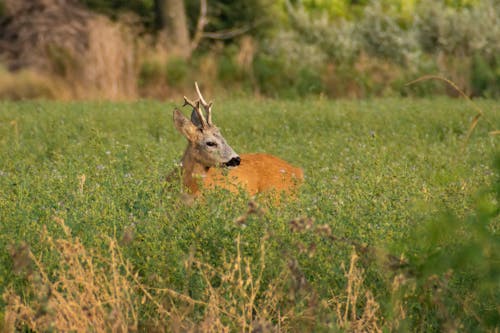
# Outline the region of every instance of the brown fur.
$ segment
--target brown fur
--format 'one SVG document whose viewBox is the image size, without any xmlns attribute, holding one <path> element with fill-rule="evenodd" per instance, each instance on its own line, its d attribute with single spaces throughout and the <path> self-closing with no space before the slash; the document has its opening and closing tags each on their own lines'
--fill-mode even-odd
<svg viewBox="0 0 500 333">
<path fill-rule="evenodd" d="M 252 196 L 258 193 L 275 191 L 279 193 L 283 191 L 289 195 L 303 180 L 303 171 L 299 168 L 292 166 L 285 161 L 277 157 L 267 154 L 261 153 L 241 154 L 241 165 L 231 169 L 214 167 L 210 168 L 206 171 L 202 169 L 198 169 L 198 173 L 185 173 L 183 178 L 184 184 L 192 194 L 198 194 L 200 190 L 199 185 L 206 189 L 223 188 L 235 193 L 239 191 L 240 188 L 246 191 Z"/>
</svg>

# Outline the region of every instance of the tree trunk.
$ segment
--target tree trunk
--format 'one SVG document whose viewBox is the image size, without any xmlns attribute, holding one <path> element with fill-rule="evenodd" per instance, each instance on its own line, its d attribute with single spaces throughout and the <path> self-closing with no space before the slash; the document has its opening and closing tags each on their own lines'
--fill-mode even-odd
<svg viewBox="0 0 500 333">
<path fill-rule="evenodd" d="M 157 25 L 160 30 L 159 35 L 159 41 L 166 49 L 169 54 L 184 58 L 189 58 L 191 55 L 190 38 L 189 34 L 185 9 L 184 0 L 155 0 L 156 21 Z"/>
</svg>

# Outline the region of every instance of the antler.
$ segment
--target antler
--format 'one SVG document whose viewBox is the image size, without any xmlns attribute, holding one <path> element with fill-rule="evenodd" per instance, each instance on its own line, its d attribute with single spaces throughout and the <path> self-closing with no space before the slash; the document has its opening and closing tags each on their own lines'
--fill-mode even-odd
<svg viewBox="0 0 500 333">
<path fill-rule="evenodd" d="M 201 93 L 197 82 L 195 82 L 195 86 L 198 97 L 198 100 L 194 101 L 194 102 L 189 99 L 184 95 L 184 106 L 188 105 L 191 106 L 198 116 L 203 129 L 204 128 L 209 127 L 213 125 L 212 123 L 211 112 L 212 102 L 207 103 L 203 97 Z M 206 112 L 207 117 L 205 118 L 200 108 L 200 104 Z"/>
<path fill-rule="evenodd" d="M 184 102 L 183 106 L 184 106 L 188 105 L 191 106 L 198 116 L 199 119 L 202 126 L 202 128 L 204 128 L 208 127 L 207 122 L 204 117 L 200 109 L 200 101 L 198 100 L 195 102 L 192 101 L 185 96 L 184 97 Z"/>
<path fill-rule="evenodd" d="M 211 100 L 208 104 L 205 100 L 202 95 L 197 82 L 195 82 L 195 87 L 199 100 L 205 111 L 207 115 L 207 122 L 209 126 L 212 126 L 211 112 L 211 108 L 212 108 L 213 103 Z"/>
</svg>

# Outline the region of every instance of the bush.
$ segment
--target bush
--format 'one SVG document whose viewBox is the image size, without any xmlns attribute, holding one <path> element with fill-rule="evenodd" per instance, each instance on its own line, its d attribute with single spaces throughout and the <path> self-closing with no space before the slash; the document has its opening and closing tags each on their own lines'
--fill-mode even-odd
<svg viewBox="0 0 500 333">
<path fill-rule="evenodd" d="M 152 84 L 160 82 L 163 78 L 164 69 L 164 65 L 157 60 L 151 59 L 143 61 L 140 67 L 139 74 L 139 78 L 138 83 L 140 87 L 143 87 Z"/>
<path fill-rule="evenodd" d="M 405 83 L 424 75 L 437 74 L 452 80 L 469 95 L 494 97 L 499 96 L 500 2 L 492 0 L 430 1 L 389 1 L 282 1 L 260 0 L 252 2 L 221 0 L 209 4 L 207 32 L 238 28 L 249 29 L 249 33 L 241 38 L 215 42 L 205 38 L 190 60 L 171 59 L 166 62 L 168 54 L 148 58 L 148 53 L 153 54 L 151 42 L 135 29 L 134 38 L 123 38 L 132 32 L 110 23 L 84 25 L 93 27 L 87 57 L 81 59 L 57 47 L 42 48 L 48 56 L 33 57 L 37 60 L 50 59 L 49 70 L 64 78 L 72 88 L 74 96 L 85 98 L 129 98 L 135 96 L 138 85 L 141 97 L 162 97 L 171 96 L 192 85 L 191 81 L 200 78 L 222 88 L 249 87 L 267 96 L 301 96 L 324 93 L 333 97 L 365 97 L 369 96 L 445 94 L 456 96 L 455 92 L 427 83 L 405 88 Z M 127 3 L 122 0 L 83 0 L 92 9 L 116 16 L 121 11 L 134 11 L 143 17 L 145 26 L 152 21 L 154 2 L 150 0 L 135 0 Z M 186 5 L 190 28 L 194 29 L 199 13 L 199 0 L 187 0 Z M 27 54 L 33 56 L 32 45 L 28 42 Z M 10 35 L 15 36 L 18 29 L 14 26 Z M 21 93 L 27 96 L 39 94 L 28 92 Z"/>
<path fill-rule="evenodd" d="M 185 59 L 179 58 L 171 58 L 167 61 L 165 69 L 167 81 L 170 85 L 175 86 L 182 86 L 186 81 L 188 77 L 189 73 L 189 65 Z"/>
<path fill-rule="evenodd" d="M 492 98 L 495 97 L 500 97 L 500 55 L 498 55 L 490 61 L 479 55 L 475 55 L 471 65 L 471 78 L 472 94 L 475 96 L 484 96 Z"/>
<path fill-rule="evenodd" d="M 223 51 L 218 57 L 218 69 L 217 78 L 222 82 L 226 84 L 232 85 L 236 83 L 243 82 L 246 80 L 244 70 L 237 61 L 239 48 L 235 45 L 231 45 L 226 47 Z"/>
<path fill-rule="evenodd" d="M 417 9 L 417 13 L 413 29 L 416 31 L 421 48 L 426 52 L 433 53 L 442 52 L 449 56 L 468 57 L 478 54 L 489 59 L 500 53 L 500 4 L 486 0 L 474 6 L 457 10 L 445 7 L 440 1 L 425 1 L 420 4 Z"/>
<path fill-rule="evenodd" d="M 411 54 L 417 52 L 417 44 L 412 33 L 401 28 L 395 18 L 384 12 L 382 8 L 378 3 L 366 7 L 363 18 L 361 20 L 358 27 L 363 50 L 369 55 L 392 61 L 398 64 L 405 65 L 410 57 Z"/>
<path fill-rule="evenodd" d="M 300 42 L 313 45 L 317 45 L 328 57 L 328 61 L 334 61 L 337 63 L 348 63 L 352 64 L 359 54 L 360 48 L 359 36 L 357 33 L 354 22 L 343 20 L 338 20 L 333 22 L 325 15 L 319 16 L 313 16 L 300 6 L 296 8 L 289 6 L 288 11 L 292 28 L 300 35 Z"/>
<path fill-rule="evenodd" d="M 260 88 L 263 93 L 274 95 L 284 93 L 290 96 L 297 94 L 303 96 L 309 93 L 318 93 L 322 91 L 321 70 L 325 63 L 326 55 L 316 44 L 302 44 L 300 35 L 292 31 L 280 31 L 276 36 L 264 43 L 267 47 L 261 51 L 254 63 L 254 69 L 256 78 Z"/>
<path fill-rule="evenodd" d="M 403 269 L 400 281 L 404 296 L 400 301 L 402 305 L 408 307 L 412 302 L 413 314 L 407 320 L 410 327 L 419 322 L 425 322 L 442 327 L 459 328 L 468 331 L 479 328 L 486 331 L 497 329 L 500 318 L 498 306 L 500 300 L 500 238 L 498 232 L 500 217 L 500 154 L 496 158 L 494 168 L 498 177 L 490 189 L 483 189 L 476 199 L 476 208 L 474 213 L 466 218 L 460 218 L 451 212 L 443 214 L 441 218 L 437 218 L 421 225 L 416 226 L 415 231 L 410 233 L 410 238 L 401 241 L 402 252 L 407 260 Z M 459 294 L 456 290 L 463 290 Z"/>
<path fill-rule="evenodd" d="M 455 8 L 447 6 L 442 2 L 425 1 L 416 5 L 416 13 L 413 18 L 403 13 L 403 7 L 398 9 L 383 2 L 374 2 L 364 7 L 363 15 L 355 22 L 342 19 L 333 20 L 326 14 L 321 15 L 307 7 L 300 5 L 287 7 L 290 24 L 290 30 L 282 30 L 262 43 L 262 54 L 258 56 L 254 67 L 262 92 L 276 94 L 280 85 L 285 84 L 299 94 L 325 92 L 330 96 L 348 96 L 357 97 L 402 94 L 407 95 L 449 94 L 456 97 L 456 91 L 445 89 L 435 82 L 427 82 L 409 87 L 404 85 L 419 77 L 430 74 L 438 74 L 451 79 L 466 93 L 478 96 L 498 96 L 498 63 L 497 56 L 500 52 L 500 5 L 490 1 L 459 5 Z M 307 81 L 306 86 L 315 88 L 306 89 L 298 80 Z M 266 75 L 263 70 L 272 70 L 273 75 Z M 264 62 L 271 62 L 268 67 Z"/>
</svg>

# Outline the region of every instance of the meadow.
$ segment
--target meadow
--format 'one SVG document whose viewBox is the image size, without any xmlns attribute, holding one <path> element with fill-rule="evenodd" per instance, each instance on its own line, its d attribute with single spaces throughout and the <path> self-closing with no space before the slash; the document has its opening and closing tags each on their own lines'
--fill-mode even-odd
<svg viewBox="0 0 500 333">
<path fill-rule="evenodd" d="M 331 100 L 318 98 L 279 100 L 241 97 L 216 99 L 213 119 L 236 152 L 269 152 L 303 168 L 306 178 L 296 199 L 274 206 L 264 199 L 215 191 L 192 203 L 185 201 L 178 182 L 166 184 L 164 177 L 177 167 L 187 142 L 172 126 L 173 103 L 142 101 L 130 103 L 94 102 L 0 102 L 0 295 L 0 328 L 46 330 L 169 331 L 427 331 L 498 331 L 500 320 L 500 192 L 499 137 L 489 133 L 500 128 L 500 104 L 492 99 L 474 101 L 484 112 L 468 141 L 467 134 L 476 112 L 465 100 L 442 98 L 416 99 Z"/>
</svg>

